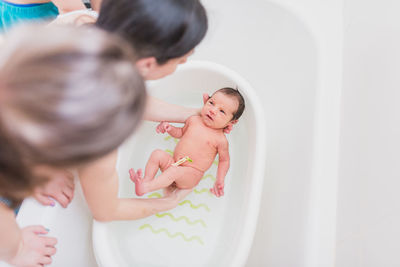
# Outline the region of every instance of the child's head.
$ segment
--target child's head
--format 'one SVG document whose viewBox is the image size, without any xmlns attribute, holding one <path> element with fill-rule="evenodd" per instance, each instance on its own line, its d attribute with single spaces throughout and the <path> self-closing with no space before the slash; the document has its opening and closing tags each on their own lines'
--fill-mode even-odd
<svg viewBox="0 0 400 267">
<path fill-rule="evenodd" d="M 118 147 L 135 129 L 142 117 L 146 96 L 144 82 L 132 62 L 132 50 L 123 40 L 97 29 L 29 26 L 17 29 L 8 36 L 0 52 L 0 139 L 3 147 L 3 141 L 7 142 L 6 149 L 0 149 L 0 196 L 17 199 L 24 193 L 29 193 L 35 183 L 29 174 L 36 166 L 67 167 L 80 165 L 105 155 Z"/>
<path fill-rule="evenodd" d="M 107 31 L 119 34 L 124 38 L 134 47 L 138 57 L 137 63 L 139 70 L 146 79 L 158 79 L 174 72 L 178 64 L 184 63 L 193 50 L 205 36 L 208 26 L 206 12 L 199 0 L 103 0 L 98 19 L 96 23 L 97 26 Z"/>
<path fill-rule="evenodd" d="M 230 124 L 235 124 L 238 120 L 242 114 L 245 108 L 245 102 L 243 97 L 238 90 L 229 87 L 225 87 L 220 89 L 213 93 L 211 97 L 206 101 L 201 111 L 201 115 L 205 124 L 211 128 L 222 129 L 226 127 Z"/>
</svg>

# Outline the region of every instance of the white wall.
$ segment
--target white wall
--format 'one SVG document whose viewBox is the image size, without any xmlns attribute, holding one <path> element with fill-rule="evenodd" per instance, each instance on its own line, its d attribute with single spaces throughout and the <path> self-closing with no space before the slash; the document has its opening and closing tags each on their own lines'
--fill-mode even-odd
<svg viewBox="0 0 400 267">
<path fill-rule="evenodd" d="M 341 125 L 340 166 L 338 192 L 336 267 L 383 267 L 400 266 L 400 150 L 400 0 L 345 0 L 344 66 Z"/>
</svg>

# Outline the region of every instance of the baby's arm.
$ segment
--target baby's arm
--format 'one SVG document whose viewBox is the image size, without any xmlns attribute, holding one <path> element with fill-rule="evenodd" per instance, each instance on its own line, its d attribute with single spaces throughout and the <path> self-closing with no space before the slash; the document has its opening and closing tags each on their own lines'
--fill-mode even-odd
<svg viewBox="0 0 400 267">
<path fill-rule="evenodd" d="M 219 160 L 216 181 L 213 188 L 209 190 L 214 194 L 218 197 L 225 195 L 224 194 L 224 180 L 227 173 L 229 169 L 230 163 L 229 148 L 229 144 L 226 138 L 222 138 L 224 139 L 218 144 L 217 150 L 218 148 Z"/>
<path fill-rule="evenodd" d="M 167 132 L 168 134 L 174 138 L 181 138 L 183 134 L 184 130 L 183 132 L 184 127 L 176 127 L 171 125 L 167 122 L 161 122 L 156 128 L 156 132 L 159 133 L 163 133 Z"/>
<path fill-rule="evenodd" d="M 171 125 L 167 122 L 161 122 L 156 128 L 156 132 L 159 133 L 163 133 L 167 132 L 168 134 L 174 138 L 181 138 L 185 132 L 192 120 L 192 117 L 189 117 L 186 121 L 184 127 L 176 127 Z"/>
<path fill-rule="evenodd" d="M 132 220 L 146 217 L 161 211 L 169 210 L 177 206 L 180 200 L 184 198 L 191 190 L 183 190 L 175 191 L 170 195 L 162 198 L 154 199 L 120 198 L 118 198 L 118 178 L 115 166 L 117 158 L 117 151 L 114 152 L 94 162 L 87 167 L 79 170 L 79 174 L 82 187 L 86 200 L 94 218 L 99 221 L 126 220 Z"/>
</svg>

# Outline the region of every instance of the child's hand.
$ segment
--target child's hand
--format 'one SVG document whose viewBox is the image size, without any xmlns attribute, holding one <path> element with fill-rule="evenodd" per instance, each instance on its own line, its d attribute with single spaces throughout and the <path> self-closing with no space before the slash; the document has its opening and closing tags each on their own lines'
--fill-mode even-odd
<svg viewBox="0 0 400 267">
<path fill-rule="evenodd" d="M 219 181 L 217 180 L 214 185 L 214 187 L 210 189 L 210 192 L 215 195 L 215 196 L 220 197 L 224 195 L 224 183 L 223 181 Z"/>
<path fill-rule="evenodd" d="M 54 247 L 57 242 L 56 238 L 43 236 L 49 232 L 42 226 L 27 226 L 21 230 L 22 236 L 22 240 L 19 248 L 17 253 L 14 257 L 10 262 L 12 265 L 19 266 L 38 266 L 49 265 L 52 261 L 51 256 L 56 253 L 56 248 Z"/>
<path fill-rule="evenodd" d="M 65 171 L 50 178 L 48 182 L 42 186 L 34 190 L 34 196 L 41 204 L 46 205 L 54 206 L 55 204 L 51 198 L 55 199 L 60 203 L 62 207 L 66 208 L 71 201 L 73 197 L 74 191 L 74 178 L 71 172 L 65 170 Z"/>
<path fill-rule="evenodd" d="M 159 133 L 163 133 L 167 132 L 171 130 L 171 125 L 167 122 L 161 122 L 156 128 L 156 132 Z"/>
</svg>

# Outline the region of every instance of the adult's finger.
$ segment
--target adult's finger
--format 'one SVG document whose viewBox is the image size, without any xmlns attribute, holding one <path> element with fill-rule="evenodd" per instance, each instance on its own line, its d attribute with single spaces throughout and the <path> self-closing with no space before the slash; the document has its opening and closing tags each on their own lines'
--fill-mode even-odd
<svg viewBox="0 0 400 267">
<path fill-rule="evenodd" d="M 43 236 L 41 236 L 42 240 L 43 240 L 46 247 L 54 247 L 57 243 L 57 239 L 53 237 Z"/>
<path fill-rule="evenodd" d="M 204 104 L 207 102 L 210 97 L 207 93 L 203 93 L 203 100 Z"/>
<path fill-rule="evenodd" d="M 56 252 L 56 248 L 54 247 L 45 247 L 44 251 L 44 255 L 49 256 L 51 256 L 55 254 Z"/>
<path fill-rule="evenodd" d="M 48 265 L 52 263 L 52 261 L 51 257 L 47 256 L 43 256 L 39 261 L 39 263 L 44 265 Z"/>
<path fill-rule="evenodd" d="M 68 206 L 69 202 L 68 198 L 61 192 L 58 192 L 54 197 L 61 205 L 64 209 L 65 208 Z"/>
<path fill-rule="evenodd" d="M 53 200 L 47 196 L 44 195 L 40 193 L 35 193 L 34 195 L 35 199 L 39 201 L 42 204 L 48 206 L 54 206 L 55 204 L 54 200 Z"/>
<path fill-rule="evenodd" d="M 63 189 L 63 194 L 67 197 L 69 202 L 71 202 L 71 201 L 73 198 L 74 194 L 74 190 L 68 187 Z"/>
<path fill-rule="evenodd" d="M 28 226 L 24 228 L 27 229 L 30 231 L 34 232 L 36 234 L 47 234 L 48 232 L 45 227 L 44 227 L 41 225 L 30 225 L 32 226 Z"/>
</svg>

